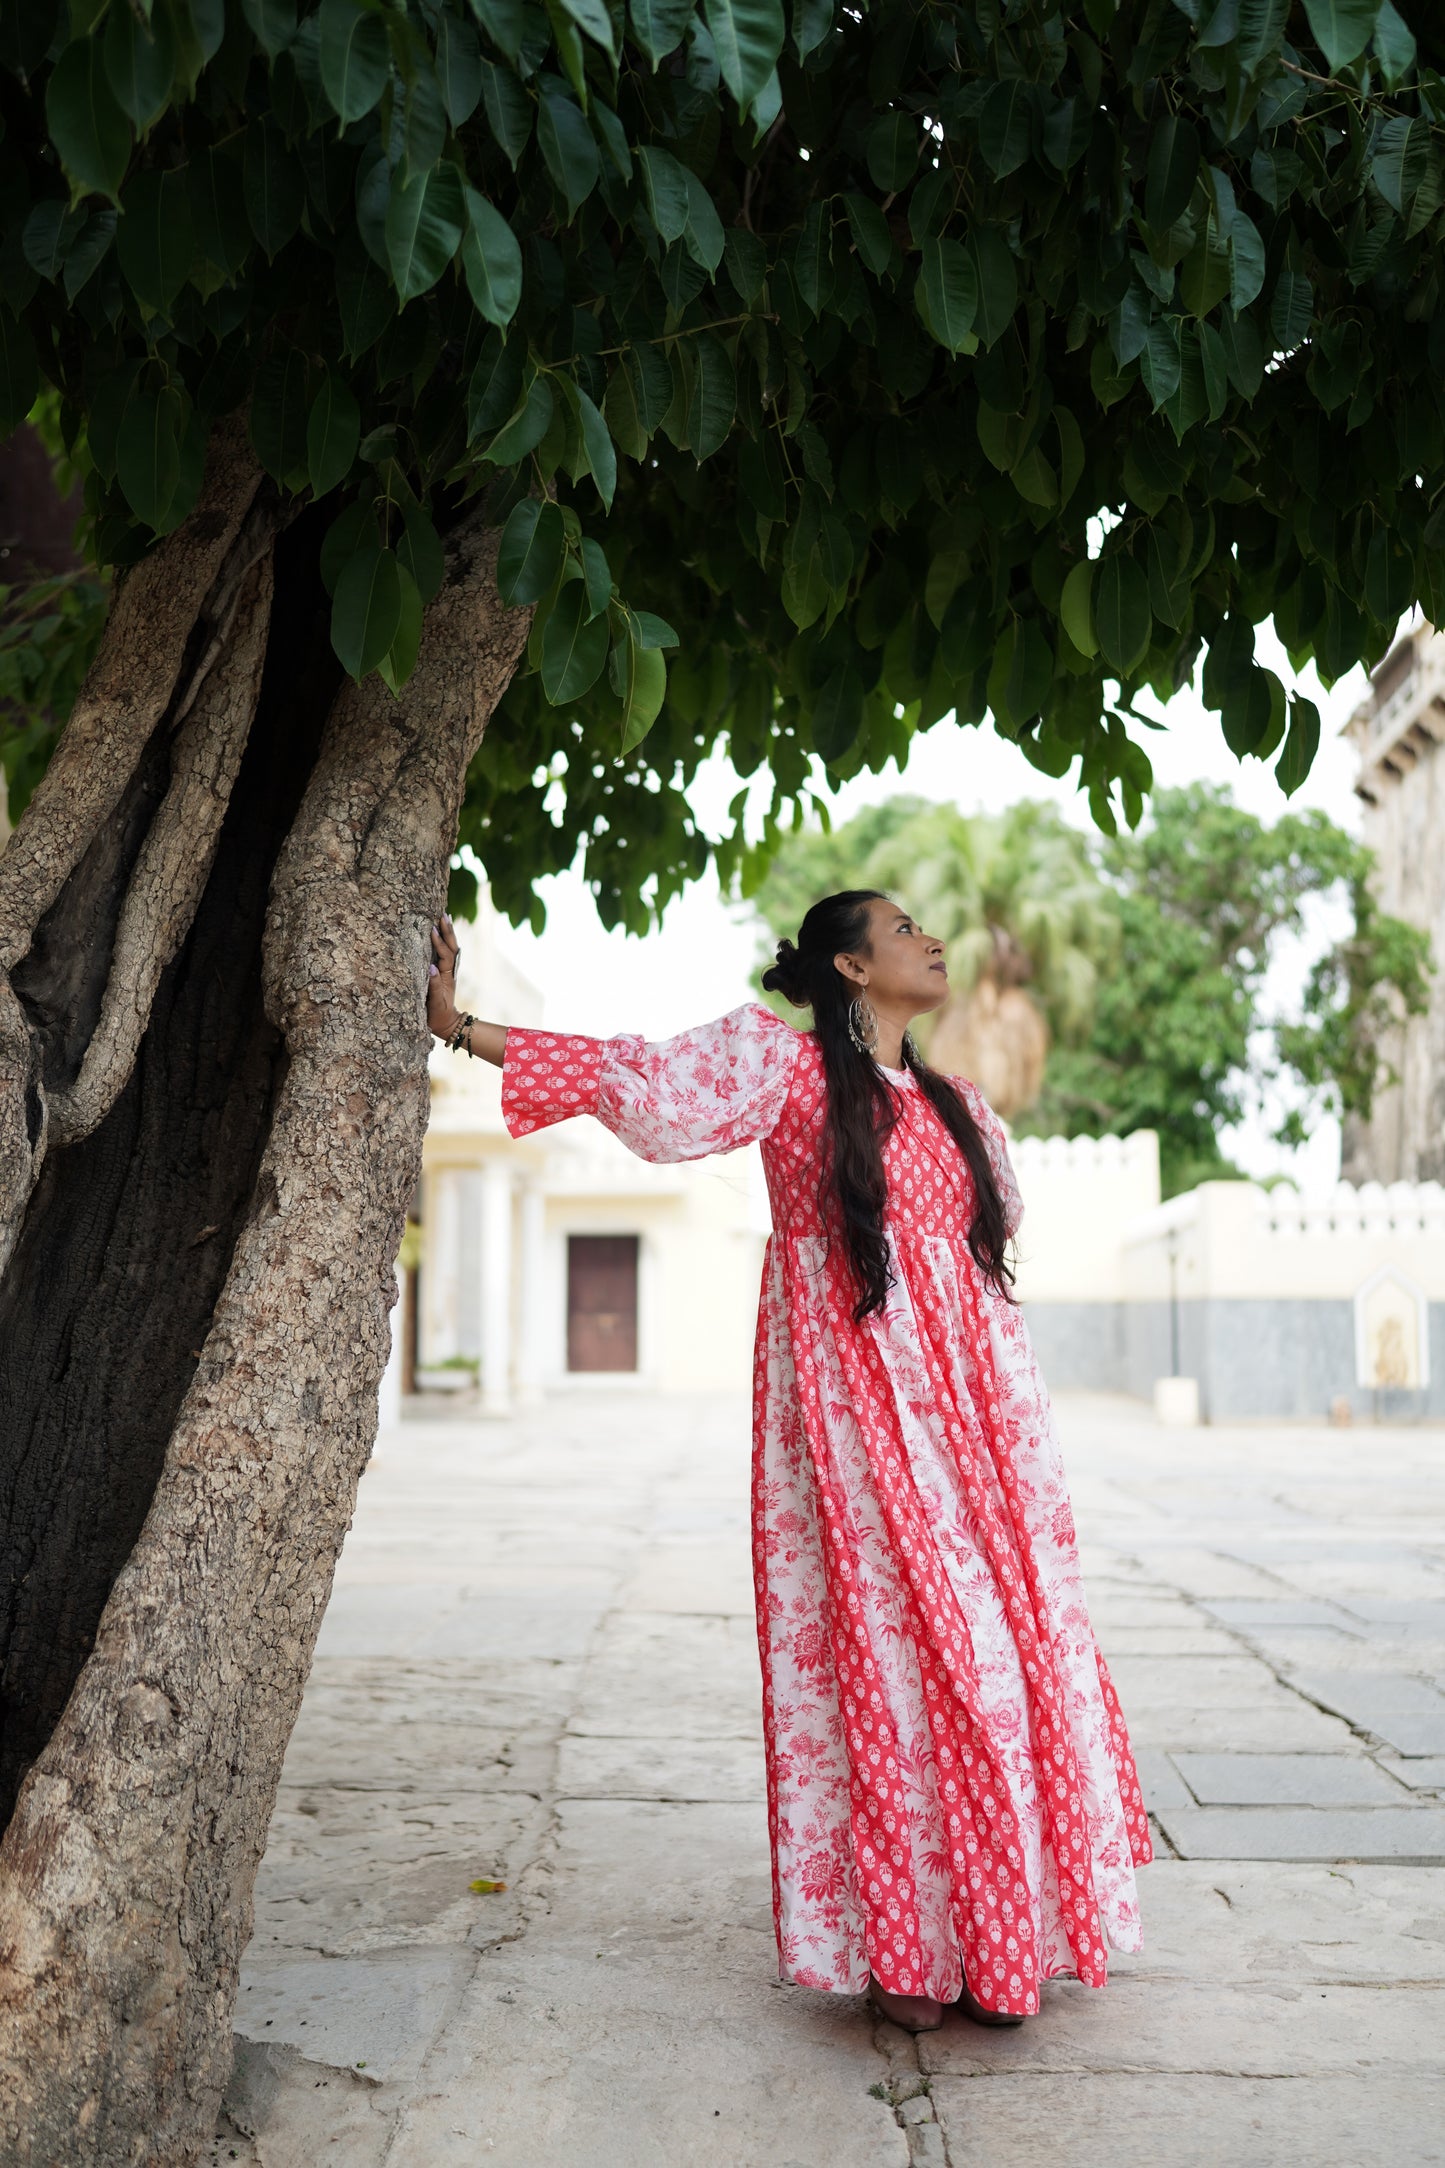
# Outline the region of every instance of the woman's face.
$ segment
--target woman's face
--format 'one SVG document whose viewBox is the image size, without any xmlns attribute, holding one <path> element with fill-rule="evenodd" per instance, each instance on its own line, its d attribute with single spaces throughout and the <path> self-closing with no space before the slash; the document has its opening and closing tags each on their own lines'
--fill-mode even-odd
<svg viewBox="0 0 1445 2168">
<path fill-rule="evenodd" d="M 902 907 L 886 899 L 873 899 L 867 906 L 869 926 L 866 947 L 835 957 L 836 969 L 870 999 L 875 1008 L 893 1014 L 920 1015 L 942 1006 L 949 993 L 942 941 L 926 934 Z"/>
</svg>

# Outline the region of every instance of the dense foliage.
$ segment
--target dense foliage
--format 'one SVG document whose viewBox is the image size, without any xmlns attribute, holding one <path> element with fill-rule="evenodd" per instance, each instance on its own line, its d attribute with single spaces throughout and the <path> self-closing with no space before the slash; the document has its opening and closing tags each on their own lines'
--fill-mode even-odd
<svg viewBox="0 0 1445 2168">
<path fill-rule="evenodd" d="M 1050 805 L 1022 804 L 997 817 L 975 818 L 901 797 L 867 810 L 829 835 L 810 830 L 783 845 L 755 899 L 771 933 L 791 932 L 805 903 L 848 877 L 895 888 L 948 944 L 951 984 L 960 991 L 1001 966 L 1041 1007 L 1052 1037 L 1039 1100 L 1016 1123 L 1022 1133 L 1092 1135 L 1156 1129 L 1166 1194 L 1231 1173 L 1220 1135 L 1281 1082 L 1290 1104 L 1278 1131 L 1282 1143 L 1301 1144 L 1320 1111 L 1368 1116 L 1374 1092 L 1390 1077 L 1383 1051 L 1393 1021 L 1424 1008 L 1430 964 L 1428 936 L 1377 909 L 1368 889 L 1372 855 L 1320 813 L 1288 814 L 1266 826 L 1213 785 L 1157 792 L 1138 834 L 1088 838 L 1069 828 Z M 1319 955 L 1292 1010 L 1277 1014 L 1265 1003 L 1264 980 L 1282 937 L 1301 934 L 1310 897 L 1343 905 L 1344 929 Z"/>
<path fill-rule="evenodd" d="M 820 775 L 879 765 L 943 713 L 993 722 L 1050 775 L 1076 764 L 1100 825 L 1138 821 L 1150 780 L 1139 700 L 1168 697 L 1207 649 L 1203 687 L 1236 753 L 1275 758 L 1287 791 L 1309 768 L 1319 719 L 1254 660 L 1254 626 L 1272 614 L 1294 657 L 1315 656 L 1326 679 L 1379 654 L 1410 603 L 1445 614 L 1441 82 L 1426 0 L 874 0 L 318 0 L 5 0 L 0 10 L 0 433 L 17 425 L 47 381 L 89 485 L 97 557 L 123 565 L 195 502 L 207 429 L 245 401 L 254 448 L 282 490 L 335 507 L 323 556 L 337 650 L 350 669 L 404 681 L 442 564 L 438 533 L 484 487 L 507 523 L 503 592 L 539 604 L 530 658 L 475 766 L 463 825 L 508 911 L 527 912 L 535 875 L 585 857 L 605 915 L 633 925 L 707 859 L 681 793 L 703 755 L 721 741 L 741 774 L 771 768 L 775 824 Z M 718 850 L 725 875 L 744 857 L 736 834 Z"/>
</svg>

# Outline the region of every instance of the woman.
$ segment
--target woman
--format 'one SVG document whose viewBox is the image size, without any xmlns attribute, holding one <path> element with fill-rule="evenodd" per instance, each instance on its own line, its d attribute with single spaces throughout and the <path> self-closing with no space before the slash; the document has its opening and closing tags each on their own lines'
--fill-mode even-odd
<svg viewBox="0 0 1445 2168">
<path fill-rule="evenodd" d="M 428 1020 L 450 1045 L 503 1067 L 503 1115 L 513 1136 L 590 1112 L 646 1160 L 685 1160 L 760 1142 L 774 1216 L 755 1347 L 754 1550 L 777 1930 L 782 1978 L 816 1988 L 871 1995 L 884 2014 L 915 2030 L 934 2029 L 952 2002 L 983 2024 L 1015 2024 L 1038 2009 L 1039 1980 L 1065 1974 L 1102 1986 L 1108 1947 L 1140 1947 L 1134 1868 L 1151 1857 L 1147 1821 L 1120 1711 L 1089 1623 L 1051 1413 L 1010 1283 L 1007 1249 L 1021 1213 L 1001 1128 L 973 1085 L 928 1070 L 908 1037 L 909 1022 L 947 999 L 943 946 L 878 891 L 847 891 L 815 904 L 762 983 L 813 1014 L 807 1035 L 756 1004 L 657 1046 L 629 1036 L 604 1041 L 482 1023 L 455 1010 L 456 939 L 448 921 L 436 931 Z"/>
</svg>

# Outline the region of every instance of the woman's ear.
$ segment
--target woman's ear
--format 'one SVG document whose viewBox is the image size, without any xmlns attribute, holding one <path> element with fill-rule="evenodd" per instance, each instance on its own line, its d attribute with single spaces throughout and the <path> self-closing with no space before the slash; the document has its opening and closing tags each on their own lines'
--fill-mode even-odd
<svg viewBox="0 0 1445 2168">
<path fill-rule="evenodd" d="M 867 968 L 857 957 L 841 952 L 834 957 L 835 968 L 843 978 L 863 988 L 867 983 Z"/>
</svg>

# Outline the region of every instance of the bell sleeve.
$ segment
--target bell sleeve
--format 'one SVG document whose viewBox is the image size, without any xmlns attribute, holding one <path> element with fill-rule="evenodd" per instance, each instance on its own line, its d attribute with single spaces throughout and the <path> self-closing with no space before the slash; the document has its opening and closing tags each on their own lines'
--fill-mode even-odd
<svg viewBox="0 0 1445 2168">
<path fill-rule="evenodd" d="M 1011 1162 L 1005 1133 L 1002 1124 L 975 1084 L 961 1076 L 949 1079 L 978 1123 L 1003 1208 L 1006 1235 L 1011 1239 L 1015 1235 L 1023 1217 L 1023 1203 Z"/>
<path fill-rule="evenodd" d="M 640 1158 L 655 1162 L 679 1162 L 731 1151 L 770 1135 L 781 1117 L 798 1051 L 799 1035 L 760 1004 L 749 1004 L 714 1022 L 653 1044 L 633 1035 L 603 1040 L 518 1027 L 508 1031 L 502 1081 L 502 1110 L 508 1132 L 516 1138 L 580 1114 L 592 1114 Z"/>
</svg>

